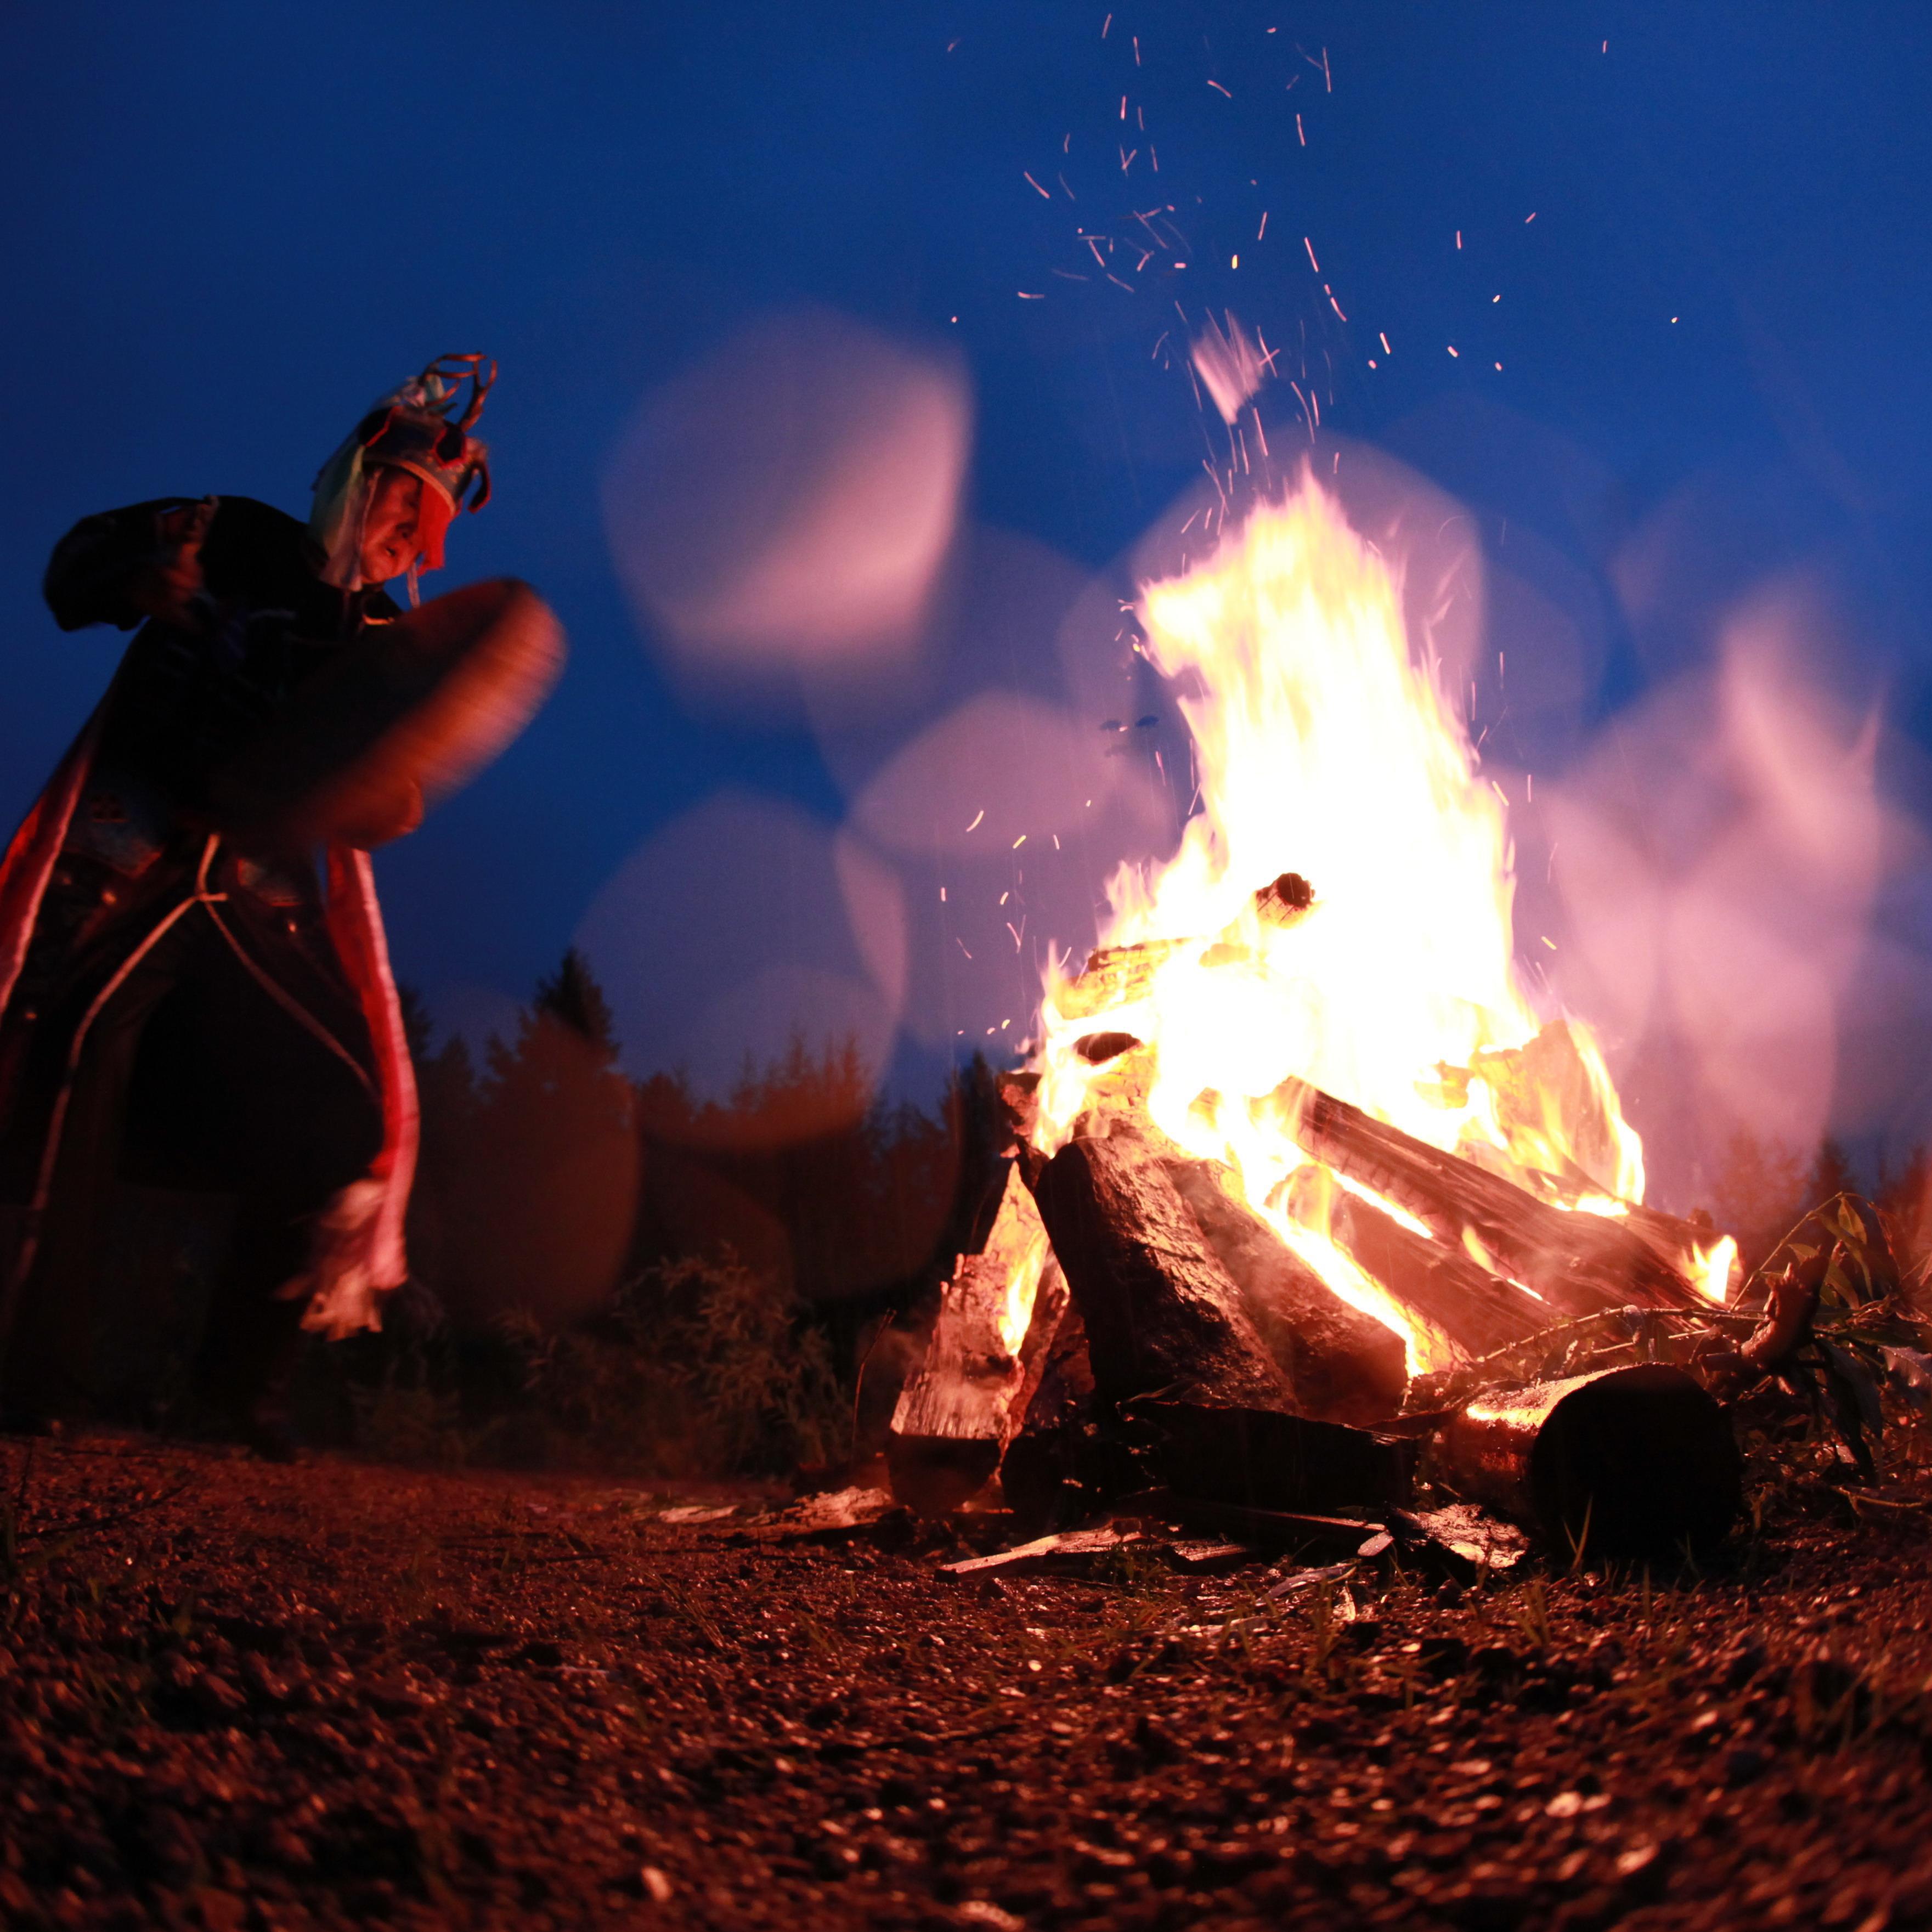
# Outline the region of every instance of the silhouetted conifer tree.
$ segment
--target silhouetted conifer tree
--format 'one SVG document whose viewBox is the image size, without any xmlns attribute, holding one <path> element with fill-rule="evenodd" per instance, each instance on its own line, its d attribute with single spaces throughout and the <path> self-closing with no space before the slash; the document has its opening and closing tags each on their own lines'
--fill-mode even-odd
<svg viewBox="0 0 1932 1932">
<path fill-rule="evenodd" d="M 406 1042 L 413 1064 L 420 1069 L 428 1058 L 433 1034 L 433 1022 L 425 1001 L 414 986 L 398 981 L 396 989 Z"/>
<path fill-rule="evenodd" d="M 1932 1148 L 1922 1141 L 1912 1148 L 1904 1163 L 1895 1172 L 1882 1164 L 1877 1204 L 1882 1216 L 1896 1260 L 1908 1276 L 1922 1272 L 1932 1256 Z"/>
<path fill-rule="evenodd" d="M 555 1321 L 586 1312 L 615 1284 L 628 1250 L 637 1192 L 638 1153 L 630 1084 L 614 1068 L 617 1048 L 608 1004 L 584 958 L 573 949 L 539 984 L 512 1039 L 490 1038 L 479 1071 L 465 1041 L 456 1035 L 433 1054 L 416 1040 L 423 1142 L 412 1214 L 412 1264 L 457 1320 L 472 1324 L 517 1307 Z"/>
<path fill-rule="evenodd" d="M 453 1278 L 457 1262 L 451 1244 L 457 1216 L 465 1210 L 467 1177 L 473 1162 L 478 1099 L 474 1065 L 467 1046 L 460 1035 L 452 1034 L 440 1049 L 430 1052 L 427 1030 L 411 1040 L 417 1080 L 420 1135 L 416 1172 L 409 1206 L 407 1234 L 411 1274 L 428 1286 L 447 1309 L 453 1292 L 460 1299 L 461 1284 Z"/>
<path fill-rule="evenodd" d="M 538 980 L 532 1010 L 538 1016 L 547 1016 L 575 1032 L 598 1049 L 607 1064 L 614 1064 L 620 1052 L 612 1010 L 582 953 L 574 945 L 565 951 L 556 971 Z"/>
<path fill-rule="evenodd" d="M 1717 1226 L 1738 1238 L 1742 1258 L 1748 1270 L 1760 1265 L 1809 1206 L 1809 1180 L 1800 1158 L 1784 1144 L 1762 1138 L 1741 1127 L 1732 1134 L 1710 1205 Z"/>
<path fill-rule="evenodd" d="M 962 1132 L 976 1132 L 976 1117 L 950 1087 L 938 1111 L 874 1101 L 874 1075 L 854 1042 L 832 1042 L 815 1048 L 799 1039 L 765 1065 L 749 1062 L 724 1100 L 699 1101 L 680 1075 L 656 1075 L 634 1090 L 645 1173 L 633 1267 L 729 1250 L 771 1274 L 814 1309 L 848 1364 L 854 1339 L 887 1307 L 901 1310 L 947 1265 L 959 1244 L 958 1226 L 972 1211 L 962 1178 Z"/>
<path fill-rule="evenodd" d="M 1821 1139 L 1813 1161 L 1806 1185 L 1806 1207 L 1815 1207 L 1842 1192 L 1862 1191 L 1847 1152 L 1837 1138 L 1828 1134 Z"/>
<path fill-rule="evenodd" d="M 458 1035 L 434 1050 L 419 1001 L 410 1024 L 423 1115 L 422 1153 L 411 1219 L 413 1265 L 459 1322 L 472 1325 L 517 1306 L 562 1318 L 584 1310 L 610 1283 L 655 1264 L 732 1253 L 821 1312 L 837 1345 L 938 1278 L 972 1235 L 998 1169 L 1006 1133 L 992 1070 L 980 1059 L 956 1072 L 938 1109 L 874 1102 L 874 1076 L 854 1042 L 793 1042 L 769 1063 L 749 1061 L 727 1097 L 701 1100 L 676 1072 L 629 1082 L 616 1070 L 620 1048 L 609 1004 L 585 958 L 573 947 L 538 982 L 512 1037 L 488 1041 L 481 1061 Z"/>
</svg>

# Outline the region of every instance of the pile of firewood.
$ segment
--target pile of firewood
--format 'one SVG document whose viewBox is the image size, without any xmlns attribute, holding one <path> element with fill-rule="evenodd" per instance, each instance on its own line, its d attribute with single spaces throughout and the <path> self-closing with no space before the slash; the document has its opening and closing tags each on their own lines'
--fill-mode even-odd
<svg viewBox="0 0 1932 1932">
<path fill-rule="evenodd" d="M 901 1394 L 887 1453 L 896 1494 L 922 1514 L 944 1514 L 998 1482 L 1022 1522 L 1046 1529 L 1092 1518 L 1128 1496 L 1152 1489 L 1204 1504 L 1266 1513 L 1388 1511 L 1408 1503 L 1420 1460 L 1436 1481 L 1547 1534 L 1612 1554 L 1683 1549 L 1722 1537 L 1739 1505 L 1739 1461 L 1728 1418 L 1698 1376 L 1654 1359 L 1528 1387 L 1486 1388 L 1445 1405 L 1426 1378 L 1411 1387 L 1401 1336 L 1341 1299 L 1227 1184 L 1225 1174 L 1162 1143 L 1131 1105 L 1140 1043 L 1126 1034 L 1097 1034 L 1079 1042 L 1090 1060 L 1119 1065 L 1114 1106 L 1093 1109 L 1051 1159 L 1028 1141 L 1024 1078 L 1012 1083 L 1018 1142 L 982 1251 L 962 1257 L 946 1286 L 926 1358 Z M 1640 1208 L 1617 1218 L 1556 1207 L 1474 1162 L 1442 1152 L 1330 1095 L 1292 1082 L 1277 1097 L 1310 1160 L 1360 1187 L 1336 1189 L 1328 1214 L 1330 1238 L 1456 1360 L 1480 1364 L 1561 1324 L 1625 1310 L 1691 1316 L 1710 1310 L 1679 1266 L 1703 1231 Z M 1022 1340 L 1012 1345 L 1016 1281 L 1036 1281 Z M 1087 978 L 1133 970 L 1120 954 L 1096 956 Z"/>
</svg>

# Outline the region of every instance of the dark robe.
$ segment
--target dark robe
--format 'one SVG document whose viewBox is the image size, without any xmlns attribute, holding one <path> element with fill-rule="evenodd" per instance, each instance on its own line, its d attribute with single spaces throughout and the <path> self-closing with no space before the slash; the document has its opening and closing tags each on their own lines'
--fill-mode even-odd
<svg viewBox="0 0 1932 1932">
<path fill-rule="evenodd" d="M 308 676 L 395 606 L 378 590 L 345 594 L 320 580 L 303 525 L 266 504 L 221 499 L 200 554 L 206 587 L 191 629 L 142 620 L 128 600 L 132 576 L 155 553 L 158 517 L 178 502 L 147 503 L 84 520 L 56 548 L 46 579 L 46 600 L 64 630 L 103 622 L 137 630 L 107 696 L 0 862 L 0 1211 L 14 1226 L 0 1248 L 0 1400 L 14 1409 L 84 1412 L 91 1399 L 89 1334 L 106 1193 L 117 1179 L 230 1194 L 236 1214 L 200 1365 L 204 1395 L 235 1415 L 274 1405 L 303 1324 L 337 1333 L 375 1323 L 375 1296 L 404 1279 L 400 1225 L 414 1156 L 414 1094 L 366 854 L 334 847 L 313 858 L 244 851 L 217 829 L 210 778 Z"/>
</svg>

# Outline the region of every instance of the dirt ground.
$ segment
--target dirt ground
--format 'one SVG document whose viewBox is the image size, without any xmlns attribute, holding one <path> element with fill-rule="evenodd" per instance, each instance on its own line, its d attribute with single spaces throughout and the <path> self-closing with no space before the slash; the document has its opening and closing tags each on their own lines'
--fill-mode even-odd
<svg viewBox="0 0 1932 1932">
<path fill-rule="evenodd" d="M 1282 1564 L 1204 1579 L 1121 1558 L 1110 1580 L 959 1580 L 938 1570 L 956 1549 L 806 1540 L 753 1522 L 666 1523 L 667 1497 L 610 1481 L 423 1473 L 328 1460 L 283 1468 L 139 1438 L 0 1442 L 0 1475 L 19 1530 L 0 1550 L 0 1919 L 10 1927 L 580 1926 L 1190 1927 L 1192 1925 L 1884 1928 L 1932 1924 L 1932 1654 L 1923 1530 L 1813 1516 L 1748 1532 L 1700 1576 L 1611 1579 L 1538 1570 L 1465 1594 L 1384 1576 L 1276 1599 Z"/>
</svg>

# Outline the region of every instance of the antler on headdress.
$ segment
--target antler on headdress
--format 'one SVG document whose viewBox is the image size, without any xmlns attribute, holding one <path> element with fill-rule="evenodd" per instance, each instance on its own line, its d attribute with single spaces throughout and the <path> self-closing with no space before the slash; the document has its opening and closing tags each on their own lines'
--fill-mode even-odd
<svg viewBox="0 0 1932 1932">
<path fill-rule="evenodd" d="M 471 393 L 463 415 L 452 427 L 466 434 L 480 417 L 486 395 L 496 378 L 497 364 L 479 352 L 452 352 L 436 357 L 413 382 L 404 386 L 396 398 L 446 417 L 466 378 L 471 382 Z"/>
<path fill-rule="evenodd" d="M 472 392 L 469 404 L 456 426 L 466 434 L 480 417 L 489 390 L 493 386 L 497 374 L 497 364 L 493 358 L 488 361 L 488 373 L 484 373 L 484 358 L 479 356 L 473 358 L 474 364 L 471 370 Z"/>
</svg>

